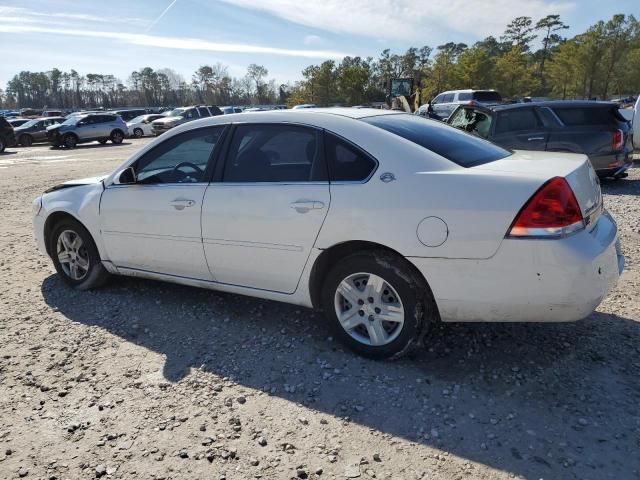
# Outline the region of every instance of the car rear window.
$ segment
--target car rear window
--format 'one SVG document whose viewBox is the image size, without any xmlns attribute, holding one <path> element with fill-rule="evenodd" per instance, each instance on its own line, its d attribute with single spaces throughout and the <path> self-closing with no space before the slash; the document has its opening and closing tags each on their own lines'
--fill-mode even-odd
<svg viewBox="0 0 640 480">
<path fill-rule="evenodd" d="M 477 91 L 473 93 L 473 99 L 480 102 L 502 102 L 502 97 L 498 92 L 492 91 Z"/>
<path fill-rule="evenodd" d="M 553 109 L 562 122 L 567 126 L 590 125 L 607 125 L 616 124 L 620 121 L 619 114 L 616 107 L 608 106 L 602 107 L 557 107 Z"/>
<path fill-rule="evenodd" d="M 394 115 L 382 115 L 362 118 L 363 121 L 395 134 L 427 149 L 465 168 L 476 166 L 498 160 L 510 156 L 511 152 L 492 143 L 437 121 L 418 116 L 406 114 L 396 114 Z"/>
</svg>

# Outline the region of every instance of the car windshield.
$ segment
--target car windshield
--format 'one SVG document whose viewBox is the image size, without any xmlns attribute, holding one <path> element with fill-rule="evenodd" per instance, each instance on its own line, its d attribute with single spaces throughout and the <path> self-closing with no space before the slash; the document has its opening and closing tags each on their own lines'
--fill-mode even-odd
<svg viewBox="0 0 640 480">
<path fill-rule="evenodd" d="M 68 117 L 61 125 L 74 125 L 83 117 L 79 116 L 70 116 L 72 117 Z"/>
<path fill-rule="evenodd" d="M 183 115 L 185 111 L 185 109 L 181 108 L 177 108 L 165 114 L 165 116 L 170 117 L 175 117 Z"/>
<path fill-rule="evenodd" d="M 34 120 L 29 120 L 29 121 L 20 125 L 22 127 L 29 128 L 37 124 L 40 120 L 36 119 L 32 119 Z"/>
<path fill-rule="evenodd" d="M 492 143 L 437 121 L 418 116 L 406 114 L 390 114 L 363 118 L 362 121 L 378 127 L 395 134 L 427 149 L 465 168 L 476 166 L 498 160 L 508 156 L 512 153 Z"/>
</svg>

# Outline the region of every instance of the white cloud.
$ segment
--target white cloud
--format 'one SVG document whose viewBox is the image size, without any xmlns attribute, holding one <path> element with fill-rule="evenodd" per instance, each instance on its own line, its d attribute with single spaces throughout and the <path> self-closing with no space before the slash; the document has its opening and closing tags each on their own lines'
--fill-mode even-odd
<svg viewBox="0 0 640 480">
<path fill-rule="evenodd" d="M 324 43 L 324 41 L 321 36 L 313 35 L 306 35 L 303 40 L 304 45 L 320 45 Z"/>
<path fill-rule="evenodd" d="M 121 23 L 139 26 L 145 25 L 149 22 L 139 18 L 99 16 L 87 14 L 58 12 L 52 13 L 38 11 L 21 7 L 12 7 L 0 6 L 0 20 L 3 21 L 9 18 L 22 19 L 22 21 L 32 23 L 50 23 L 51 20 L 60 20 L 84 23 L 88 22 L 99 23 Z"/>
<path fill-rule="evenodd" d="M 482 37 L 501 33 L 507 23 L 517 16 L 532 16 L 534 20 L 550 14 L 563 14 L 575 9 L 575 4 L 561 0 L 557 2 L 545 0 L 484 0 L 472 3 L 467 0 L 350 0 L 346 3 L 342 0 L 306 1 L 296 0 L 224 0 L 225 2 L 248 9 L 261 10 L 294 23 L 338 33 L 347 33 L 387 39 L 417 40 L 424 39 L 427 31 L 445 29 Z"/>
<path fill-rule="evenodd" d="M 135 45 L 154 47 L 169 49 L 239 53 L 254 53 L 309 58 L 326 59 L 341 59 L 349 53 L 325 50 L 288 49 L 247 44 L 214 42 L 193 38 L 186 38 L 127 33 L 66 28 L 55 28 L 26 25 L 3 24 L 0 17 L 0 32 L 21 34 L 30 33 L 40 33 L 67 36 L 88 37 L 92 38 L 109 39 Z"/>
</svg>

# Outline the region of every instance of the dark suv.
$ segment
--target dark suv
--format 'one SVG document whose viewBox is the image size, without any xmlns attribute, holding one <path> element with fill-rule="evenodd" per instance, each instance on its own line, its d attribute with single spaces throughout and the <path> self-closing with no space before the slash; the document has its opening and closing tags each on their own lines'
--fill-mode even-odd
<svg viewBox="0 0 640 480">
<path fill-rule="evenodd" d="M 4 152 L 5 148 L 13 146 L 16 144 L 16 141 L 13 127 L 7 121 L 4 117 L 0 116 L 0 153 Z"/>
<path fill-rule="evenodd" d="M 128 130 L 125 123 L 120 116 L 112 113 L 93 113 L 89 114 L 74 115 L 70 116 L 61 124 L 47 127 L 47 136 L 50 143 L 54 146 L 64 146 L 68 148 L 74 148 L 79 143 L 84 143 L 96 141 L 104 145 L 109 139 L 115 144 L 121 144 Z"/>
<path fill-rule="evenodd" d="M 626 170 L 632 165 L 631 156 L 633 151 L 630 125 L 618 111 L 616 103 L 588 101 L 548 101 L 544 102 L 490 106 L 461 105 L 451 115 L 447 121 L 450 125 L 487 139 L 503 147 L 516 150 L 556 151 L 586 154 L 600 177 L 627 177 Z"/>
</svg>

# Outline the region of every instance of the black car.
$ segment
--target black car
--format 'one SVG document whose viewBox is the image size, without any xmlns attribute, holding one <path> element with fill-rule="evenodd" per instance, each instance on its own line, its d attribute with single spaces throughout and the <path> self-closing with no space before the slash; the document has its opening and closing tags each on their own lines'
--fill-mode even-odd
<svg viewBox="0 0 640 480">
<path fill-rule="evenodd" d="M 138 109 L 126 109 L 112 110 L 107 113 L 114 113 L 119 115 L 123 119 L 125 123 L 141 115 L 149 113 L 146 109 L 142 108 Z"/>
<path fill-rule="evenodd" d="M 44 142 L 48 141 L 47 132 L 47 127 L 63 123 L 66 119 L 63 117 L 44 117 L 35 119 L 34 119 L 14 129 L 15 136 L 18 143 L 22 146 L 27 147 L 37 142 Z"/>
<path fill-rule="evenodd" d="M 15 145 L 16 141 L 13 127 L 9 123 L 4 117 L 0 116 L 0 153 L 4 152 L 6 147 L 10 147 Z"/>
<path fill-rule="evenodd" d="M 448 124 L 487 139 L 503 147 L 516 150 L 554 151 L 586 154 L 600 177 L 627 177 L 626 171 L 632 164 L 631 126 L 619 112 L 617 104 L 610 102 L 580 101 L 548 101 L 542 102 L 489 106 L 460 105 L 447 120 Z"/>
</svg>

